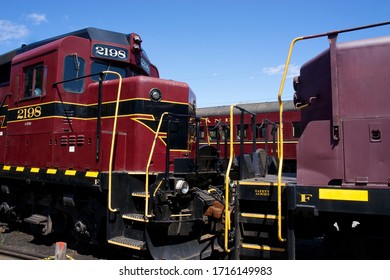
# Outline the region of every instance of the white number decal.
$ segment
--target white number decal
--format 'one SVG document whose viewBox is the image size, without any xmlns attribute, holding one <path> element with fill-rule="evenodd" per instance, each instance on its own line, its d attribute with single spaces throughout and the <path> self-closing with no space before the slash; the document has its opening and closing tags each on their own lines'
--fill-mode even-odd
<svg viewBox="0 0 390 280">
<path fill-rule="evenodd" d="M 94 54 L 98 56 L 111 57 L 109 58 L 124 60 L 122 59 L 127 59 L 127 53 L 125 49 L 120 49 L 108 46 L 100 45 L 95 45 L 94 48 Z"/>
</svg>

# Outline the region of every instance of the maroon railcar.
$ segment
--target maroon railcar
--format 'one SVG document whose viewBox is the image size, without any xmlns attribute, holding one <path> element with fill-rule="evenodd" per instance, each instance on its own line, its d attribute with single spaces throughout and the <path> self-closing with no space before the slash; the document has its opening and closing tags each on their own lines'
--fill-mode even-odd
<svg viewBox="0 0 390 280">
<path fill-rule="evenodd" d="M 297 240 L 304 239 L 321 241 L 323 246 L 318 254 L 313 254 L 314 258 L 359 258 L 388 259 L 390 246 L 389 229 L 385 225 L 390 222 L 390 180 L 390 160 L 389 156 L 390 140 L 390 102 L 388 97 L 390 85 L 389 73 L 390 69 L 390 37 L 374 38 L 356 41 L 337 43 L 337 37 L 342 33 L 387 24 L 385 23 L 316 35 L 300 37 L 293 40 L 291 46 L 297 41 L 321 37 L 328 37 L 330 47 L 303 65 L 299 77 L 294 78 L 294 106 L 300 110 L 301 117 L 302 133 L 296 146 L 297 164 L 296 176 L 286 176 L 279 167 L 278 176 L 267 175 L 238 181 L 236 190 L 237 232 L 239 239 L 235 244 L 237 249 L 236 255 L 240 257 L 277 258 L 295 258 L 301 253 Z M 284 162 L 282 154 L 279 158 L 280 167 Z M 282 119 L 286 120 L 286 114 L 281 112 Z"/>
<path fill-rule="evenodd" d="M 390 59 L 387 54 L 390 48 L 390 37 L 377 38 L 338 44 L 333 40 L 329 50 L 322 53 L 302 67 L 297 86 L 297 98 L 304 103 L 309 103 L 310 98 L 315 98 L 307 108 L 302 111 L 303 134 L 298 146 L 298 184 L 305 185 L 325 185 L 337 183 L 341 185 L 362 186 L 383 186 L 388 187 L 389 180 L 390 160 L 387 156 L 390 146 L 389 138 L 390 104 L 388 93 L 390 82 L 387 77 Z"/>
<path fill-rule="evenodd" d="M 388 55 L 390 48 L 390 37 L 382 37 L 342 43 L 336 43 L 337 34 L 330 34 L 329 38 L 330 48 L 302 66 L 300 76 L 295 79 L 294 86 L 296 90 L 295 103 L 305 107 L 302 111 L 302 135 L 297 146 L 297 175 L 296 190 L 300 199 L 296 209 L 309 209 L 315 219 L 306 219 L 306 226 L 302 226 L 302 231 L 315 227 L 322 230 L 330 247 L 328 252 L 332 256 L 337 252 L 351 258 L 388 258 L 387 250 L 389 243 L 388 230 L 380 225 L 390 222 L 390 209 L 387 203 L 390 199 L 389 187 L 390 169 L 389 149 L 390 145 L 390 102 L 388 96 L 390 85 L 388 74 L 390 70 L 390 59 Z M 357 241 L 365 245 L 356 250 Z"/>
</svg>

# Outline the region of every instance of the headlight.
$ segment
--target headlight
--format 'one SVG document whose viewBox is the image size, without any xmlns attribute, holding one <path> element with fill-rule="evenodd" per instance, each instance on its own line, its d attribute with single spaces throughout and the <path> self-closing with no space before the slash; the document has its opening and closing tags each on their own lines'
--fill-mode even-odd
<svg viewBox="0 0 390 280">
<path fill-rule="evenodd" d="M 157 102 L 161 101 L 162 98 L 162 94 L 160 90 L 156 88 L 154 88 L 150 90 L 149 95 L 151 100 L 155 102 Z"/>
<path fill-rule="evenodd" d="M 184 180 L 178 180 L 175 185 L 175 190 L 181 193 L 182 194 L 187 194 L 189 190 L 189 186 L 188 182 L 187 182 Z"/>
</svg>

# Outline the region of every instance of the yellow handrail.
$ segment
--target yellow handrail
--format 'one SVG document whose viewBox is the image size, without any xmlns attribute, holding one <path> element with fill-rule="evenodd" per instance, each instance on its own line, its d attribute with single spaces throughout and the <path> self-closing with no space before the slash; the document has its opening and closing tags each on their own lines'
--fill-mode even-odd
<svg viewBox="0 0 390 280">
<path fill-rule="evenodd" d="M 279 110 L 279 119 L 278 142 L 278 155 L 279 159 L 278 170 L 277 186 L 278 202 L 278 239 L 282 242 L 287 241 L 282 236 L 282 204 L 281 199 L 282 172 L 284 156 L 283 143 L 283 109 L 282 94 L 290 62 L 293 47 L 296 42 L 303 39 L 305 37 L 298 37 L 293 39 L 290 46 L 281 82 L 278 94 Z"/>
<path fill-rule="evenodd" d="M 164 118 L 170 112 L 165 112 L 161 115 L 160 119 L 157 130 L 156 129 L 155 135 L 152 146 L 149 156 L 146 168 L 145 191 L 145 219 L 146 217 L 150 217 L 152 216 L 148 214 L 149 202 L 148 198 L 149 196 L 149 170 L 151 162 L 155 147 L 156 142 L 161 128 L 162 122 Z"/>
<path fill-rule="evenodd" d="M 233 161 L 234 156 L 233 129 L 234 125 L 233 120 L 233 112 L 235 106 L 237 106 L 233 104 L 230 108 L 230 146 L 229 144 L 230 150 L 229 163 L 228 163 L 226 175 L 225 180 L 225 229 L 224 233 L 225 235 L 224 242 L 225 252 L 230 252 L 230 250 L 228 244 L 228 234 L 231 227 L 230 219 L 229 202 L 230 179 L 230 172 Z"/>
<path fill-rule="evenodd" d="M 118 118 L 119 104 L 121 91 L 122 81 L 122 77 L 118 72 L 110 71 L 104 71 L 101 73 L 108 74 L 113 74 L 118 76 L 119 78 L 119 83 L 117 95 L 116 105 L 114 119 L 112 135 L 111 147 L 110 152 L 109 166 L 108 191 L 108 208 L 110 212 L 116 212 L 120 210 L 118 209 L 113 209 L 111 204 L 112 184 L 112 178 L 113 160 L 115 141 L 116 136 L 117 116 Z"/>
<path fill-rule="evenodd" d="M 208 145 L 208 146 L 212 145 L 210 143 L 210 139 L 208 127 L 208 123 L 210 122 L 209 118 L 205 117 L 207 118 L 201 118 L 204 120 L 205 124 L 204 132 L 206 136 Z"/>
</svg>

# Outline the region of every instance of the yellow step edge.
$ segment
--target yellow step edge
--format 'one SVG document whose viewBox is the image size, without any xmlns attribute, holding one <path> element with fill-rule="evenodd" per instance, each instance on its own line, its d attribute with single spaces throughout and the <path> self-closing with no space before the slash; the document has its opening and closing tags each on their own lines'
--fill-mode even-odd
<svg viewBox="0 0 390 280">
<path fill-rule="evenodd" d="M 287 250 L 284 248 L 273 247 L 266 245 L 262 245 L 254 244 L 245 243 L 241 244 L 241 247 L 247 249 L 259 250 L 266 251 L 280 252 L 284 252 Z"/>
<path fill-rule="evenodd" d="M 119 242 L 111 240 L 108 240 L 108 243 L 115 245 L 124 247 L 132 249 L 141 251 L 143 249 L 137 246 L 132 245 Z"/>
<path fill-rule="evenodd" d="M 141 197 L 145 198 L 146 196 L 145 192 L 133 192 L 132 195 L 134 197 Z M 150 194 L 148 194 L 148 197 L 150 197 Z"/>
<path fill-rule="evenodd" d="M 276 220 L 278 219 L 278 217 L 277 215 L 269 214 L 265 214 L 249 213 L 241 213 L 241 216 L 247 218 L 265 219 Z M 284 219 L 284 217 L 281 218 Z"/>
<path fill-rule="evenodd" d="M 259 182 L 245 181 L 241 181 L 240 180 L 239 185 L 252 186 L 273 186 L 277 187 L 278 186 L 277 182 L 264 182 L 266 181 Z M 286 186 L 286 183 L 283 183 L 282 181 L 281 185 L 282 187 Z"/>
<path fill-rule="evenodd" d="M 144 222 L 148 222 L 148 219 L 146 218 L 142 215 L 130 215 L 132 216 L 125 214 L 121 216 L 123 217 L 121 218 L 125 219 L 137 221 Z"/>
</svg>

